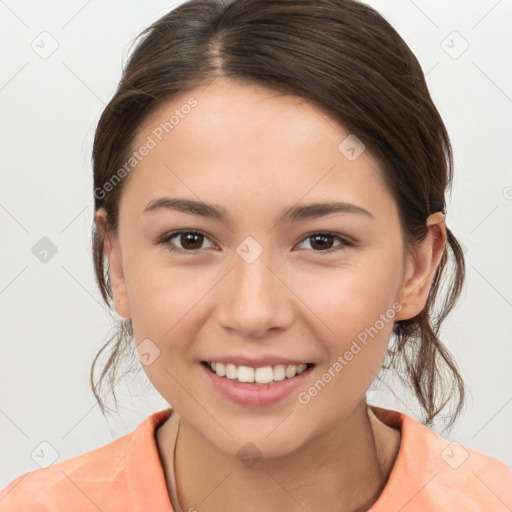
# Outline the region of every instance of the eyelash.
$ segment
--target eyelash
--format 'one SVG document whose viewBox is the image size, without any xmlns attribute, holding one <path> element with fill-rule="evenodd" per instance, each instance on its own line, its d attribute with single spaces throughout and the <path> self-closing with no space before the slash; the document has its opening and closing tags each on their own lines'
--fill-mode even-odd
<svg viewBox="0 0 512 512">
<path fill-rule="evenodd" d="M 301 243 L 310 238 L 321 235 L 329 236 L 337 239 L 343 243 L 330 249 L 318 251 L 311 249 L 306 249 L 322 255 L 333 253 L 339 250 L 340 246 L 352 247 L 356 244 L 346 238 L 342 237 L 336 233 L 324 231 L 318 231 L 316 232 L 310 233 L 301 239 L 300 243 Z M 166 234 L 157 241 L 158 244 L 165 245 L 170 245 L 170 240 L 180 235 L 195 234 L 202 235 L 209 240 L 208 236 L 200 231 L 190 230 L 183 230 L 181 231 L 176 231 Z M 186 250 L 177 248 L 171 245 L 170 251 L 173 251 L 192 254 L 200 252 L 200 250 Z"/>
</svg>

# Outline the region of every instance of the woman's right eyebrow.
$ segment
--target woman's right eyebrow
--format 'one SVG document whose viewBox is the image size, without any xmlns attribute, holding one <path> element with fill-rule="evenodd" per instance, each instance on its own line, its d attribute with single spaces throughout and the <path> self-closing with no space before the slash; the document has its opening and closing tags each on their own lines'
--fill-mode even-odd
<svg viewBox="0 0 512 512">
<path fill-rule="evenodd" d="M 337 201 L 319 202 L 307 204 L 295 205 L 284 210 L 275 223 L 286 222 L 292 222 L 317 218 L 337 213 L 350 214 L 357 214 L 366 216 L 371 219 L 374 219 L 373 214 L 360 206 L 351 203 Z M 151 200 L 143 210 L 143 214 L 160 209 L 172 210 L 194 215 L 205 218 L 209 218 L 220 221 L 228 225 L 232 225 L 232 220 L 229 214 L 225 208 L 221 206 L 213 204 L 209 204 L 202 201 L 182 198 L 161 197 Z"/>
</svg>

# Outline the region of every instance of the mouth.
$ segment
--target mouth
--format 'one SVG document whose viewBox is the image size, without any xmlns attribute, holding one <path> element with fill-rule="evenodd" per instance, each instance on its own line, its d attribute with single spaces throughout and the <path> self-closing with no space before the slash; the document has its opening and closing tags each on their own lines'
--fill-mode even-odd
<svg viewBox="0 0 512 512">
<path fill-rule="evenodd" d="M 315 366 L 314 363 L 304 363 L 297 365 L 271 365 L 256 368 L 245 366 L 239 366 L 229 363 L 225 364 L 211 361 L 201 361 L 201 364 L 210 372 L 219 377 L 241 383 L 252 384 L 255 386 L 265 386 L 282 381 L 293 379 L 299 375 Z"/>
</svg>

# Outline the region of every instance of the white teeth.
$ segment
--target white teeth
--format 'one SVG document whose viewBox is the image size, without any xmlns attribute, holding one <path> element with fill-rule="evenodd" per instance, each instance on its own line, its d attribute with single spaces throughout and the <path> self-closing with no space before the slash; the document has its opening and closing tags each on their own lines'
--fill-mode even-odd
<svg viewBox="0 0 512 512">
<path fill-rule="evenodd" d="M 296 375 L 297 371 L 296 373 L 297 367 L 294 365 L 290 365 L 286 368 L 285 372 L 285 376 L 288 378 L 291 378 Z"/>
<path fill-rule="evenodd" d="M 231 363 L 225 364 L 212 362 L 208 365 L 218 376 L 227 378 L 241 382 L 265 384 L 274 381 L 281 381 L 287 378 L 291 378 L 302 373 L 307 368 L 307 364 L 293 365 L 280 365 L 255 368 L 244 366 L 237 366 Z"/>
<path fill-rule="evenodd" d="M 237 372 L 237 376 L 239 381 L 242 382 L 254 382 L 254 378 L 255 372 L 254 368 L 239 366 Z"/>
<path fill-rule="evenodd" d="M 271 366 L 264 366 L 266 367 L 262 367 L 255 369 L 255 374 L 254 381 L 257 383 L 268 383 L 272 381 L 273 379 L 273 371 Z"/>
<path fill-rule="evenodd" d="M 297 374 L 299 374 L 303 372 L 307 367 L 307 364 L 302 364 L 297 366 Z"/>
<path fill-rule="evenodd" d="M 225 376 L 230 379 L 237 379 L 237 367 L 233 364 L 229 363 L 225 365 Z"/>
<path fill-rule="evenodd" d="M 226 373 L 225 369 L 225 365 L 221 363 L 211 363 L 212 367 L 212 368 L 219 376 L 224 377 Z"/>
<path fill-rule="evenodd" d="M 278 365 L 273 368 L 273 380 L 278 381 L 284 380 L 286 376 L 285 373 L 285 366 L 283 365 Z"/>
</svg>

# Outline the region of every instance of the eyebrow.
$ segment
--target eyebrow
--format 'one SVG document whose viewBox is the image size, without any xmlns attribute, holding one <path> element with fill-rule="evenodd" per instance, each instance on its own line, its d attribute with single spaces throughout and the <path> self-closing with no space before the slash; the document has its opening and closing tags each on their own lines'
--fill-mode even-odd
<svg viewBox="0 0 512 512">
<path fill-rule="evenodd" d="M 162 197 L 153 200 L 149 202 L 142 213 L 146 213 L 161 209 L 172 210 L 220 221 L 224 223 L 231 224 L 231 218 L 225 208 L 218 205 L 205 203 L 201 201 L 179 198 Z M 292 222 L 300 220 L 314 219 L 336 213 L 346 213 L 363 215 L 373 219 L 375 218 L 369 211 L 359 206 L 345 202 L 330 201 L 332 202 L 320 202 L 303 205 L 295 205 L 282 212 L 277 222 Z"/>
</svg>

